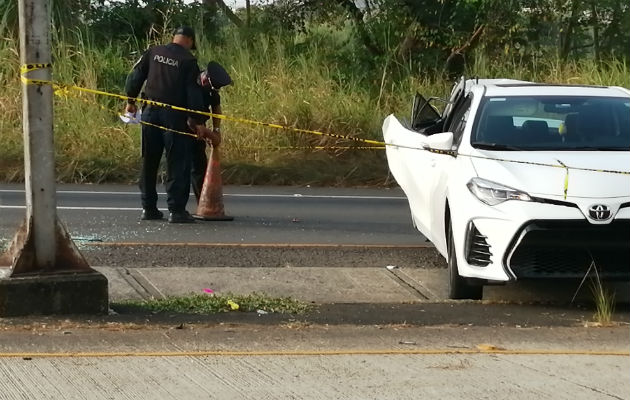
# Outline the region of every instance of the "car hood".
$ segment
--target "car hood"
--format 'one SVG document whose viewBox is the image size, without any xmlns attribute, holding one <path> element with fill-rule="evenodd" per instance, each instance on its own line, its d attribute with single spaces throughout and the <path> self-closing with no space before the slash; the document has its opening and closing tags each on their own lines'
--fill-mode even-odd
<svg viewBox="0 0 630 400">
<path fill-rule="evenodd" d="M 624 151 L 615 152 L 603 151 L 544 152 L 540 151 L 517 152 L 513 151 L 475 151 L 470 154 L 472 163 L 479 177 L 524 191 L 532 195 L 538 195 L 559 197 L 564 195 L 565 185 L 567 189 L 567 197 L 594 198 L 630 197 L 630 174 L 588 171 L 581 170 L 576 168 L 630 172 L 630 152 Z M 568 166 L 568 180 L 567 169 L 563 168 L 561 164 Z M 535 164 L 546 164 L 556 166 L 553 167 Z"/>
</svg>

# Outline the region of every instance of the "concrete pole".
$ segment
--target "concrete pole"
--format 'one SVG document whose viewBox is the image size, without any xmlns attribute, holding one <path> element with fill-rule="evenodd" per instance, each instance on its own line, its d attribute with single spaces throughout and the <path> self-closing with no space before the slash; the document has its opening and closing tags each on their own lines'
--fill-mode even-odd
<svg viewBox="0 0 630 400">
<path fill-rule="evenodd" d="M 53 136 L 53 88 L 49 85 L 30 85 L 22 84 L 23 100 L 23 125 L 25 169 L 26 213 L 27 222 L 31 221 L 36 268 L 46 270 L 54 268 L 56 257 L 56 239 L 55 235 L 56 219 L 55 166 Z M 20 58 L 22 64 L 51 63 L 51 43 L 50 36 L 51 14 L 51 0 L 19 0 Z M 51 80 L 51 68 L 36 70 L 28 73 L 29 78 L 45 80 Z"/>
<path fill-rule="evenodd" d="M 26 220 L 15 236 L 8 251 L 0 256 L 0 267 L 10 265 L 9 276 L 0 273 L 0 317 L 17 316 L 36 314 L 59 314 L 106 313 L 108 309 L 108 281 L 103 275 L 91 269 L 72 241 L 68 231 L 58 219 L 56 214 L 55 169 L 53 137 L 53 89 L 51 85 L 22 84 L 25 163 Z M 22 65 L 35 64 L 49 64 L 51 60 L 50 27 L 51 23 L 51 0 L 19 0 L 20 43 L 21 61 Z M 51 67 L 27 72 L 28 78 L 51 81 Z"/>
</svg>

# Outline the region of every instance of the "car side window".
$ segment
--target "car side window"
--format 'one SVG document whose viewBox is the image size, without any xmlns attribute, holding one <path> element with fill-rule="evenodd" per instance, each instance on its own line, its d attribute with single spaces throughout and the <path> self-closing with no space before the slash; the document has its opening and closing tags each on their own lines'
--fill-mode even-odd
<svg viewBox="0 0 630 400">
<path fill-rule="evenodd" d="M 453 132 L 453 144 L 455 148 L 458 147 L 462 139 L 465 128 L 467 123 L 472 101 L 472 97 L 468 96 L 463 102 L 454 112 L 453 117 L 447 131 Z"/>
</svg>

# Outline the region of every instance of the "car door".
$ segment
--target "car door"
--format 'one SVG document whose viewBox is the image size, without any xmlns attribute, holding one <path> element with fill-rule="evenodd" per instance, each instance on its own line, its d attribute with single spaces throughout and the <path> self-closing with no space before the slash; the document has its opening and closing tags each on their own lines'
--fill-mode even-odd
<svg viewBox="0 0 630 400">
<path fill-rule="evenodd" d="M 414 225 L 431 241 L 442 241 L 441 231 L 434 228 L 440 226 L 439 221 L 443 221 L 443 215 L 436 215 L 436 211 L 444 202 L 445 196 L 436 196 L 436 191 L 445 192 L 447 176 L 445 170 L 449 168 L 449 162 L 454 157 L 447 155 L 428 151 L 424 148 L 429 146 L 433 138 L 437 138 L 440 134 L 424 135 L 426 128 L 422 121 L 453 121 L 452 115 L 462 108 L 464 92 L 464 80 L 454 87 L 449 100 L 450 109 L 446 118 L 429 112 L 422 102 L 427 103 L 421 96 L 416 95 L 412 114 L 411 127 L 423 127 L 420 132 L 405 128 L 393 115 L 387 117 L 382 128 L 385 141 L 388 145 L 386 150 L 389 167 L 392 174 L 405 193 L 408 200 Z M 442 124 L 441 130 L 445 130 Z"/>
<path fill-rule="evenodd" d="M 430 229 L 430 210 L 428 202 L 430 195 L 430 182 L 434 181 L 430 175 L 434 172 L 432 165 L 434 159 L 432 154 L 424 149 L 428 142 L 428 136 L 405 128 L 395 116 L 391 115 L 385 119 L 383 126 L 383 134 L 386 145 L 387 158 L 390 170 L 396 180 L 405 193 L 408 200 L 414 225 L 430 240 L 432 236 Z"/>
<path fill-rule="evenodd" d="M 429 165 L 432 171 L 428 176 L 430 177 L 427 190 L 430 194 L 427 200 L 427 205 L 430 209 L 429 216 L 429 228 L 433 233 L 432 241 L 439 250 L 446 249 L 446 234 L 444 213 L 446 209 L 446 201 L 449 178 L 455 165 L 456 159 L 456 155 L 451 155 L 432 153 L 429 159 Z M 447 131 L 453 133 L 453 150 L 457 150 L 462 140 L 464 131 L 468 123 L 472 102 L 472 95 L 468 95 L 460 100 L 456 106 L 452 111 L 450 122 L 446 127 Z"/>
</svg>

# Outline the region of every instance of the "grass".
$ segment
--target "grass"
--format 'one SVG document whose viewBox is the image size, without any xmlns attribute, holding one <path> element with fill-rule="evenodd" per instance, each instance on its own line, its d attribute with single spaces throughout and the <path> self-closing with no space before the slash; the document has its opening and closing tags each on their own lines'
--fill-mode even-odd
<svg viewBox="0 0 630 400">
<path fill-rule="evenodd" d="M 602 283 L 597 266 L 593 260 L 591 263 L 577 289 L 573 297 L 572 302 L 574 301 L 579 291 L 583 285 L 586 279 L 590 278 L 590 286 L 595 308 L 595 313 L 593 317 L 595 325 L 600 326 L 608 326 L 612 324 L 612 318 L 614 313 L 616 301 L 616 294 L 608 288 Z"/>
<path fill-rule="evenodd" d="M 249 295 L 236 295 L 228 293 L 219 295 L 193 294 L 186 296 L 173 296 L 162 299 L 155 299 L 138 301 L 134 300 L 116 303 L 120 306 L 129 306 L 153 312 L 163 312 L 197 314 L 212 314 L 230 312 L 255 312 L 262 311 L 270 313 L 297 314 L 304 314 L 311 308 L 308 304 L 287 297 L 279 298 L 272 297 L 259 293 L 253 293 Z"/>
<path fill-rule="evenodd" d="M 607 326 L 611 324 L 615 306 L 615 293 L 609 289 L 604 287 L 602 283 L 597 268 L 593 262 L 591 266 L 595 272 L 595 279 L 592 280 L 591 287 L 595 303 L 596 311 L 594 315 L 594 320 L 598 325 Z"/>
<path fill-rule="evenodd" d="M 257 46 L 235 45 L 240 39 L 237 33 L 228 34 L 227 44 L 214 44 L 202 40 L 199 45 L 198 56 L 201 65 L 214 58 L 227 67 L 236 83 L 222 92 L 224 112 L 229 115 L 290 126 L 370 139 L 380 139 L 383 118 L 391 112 L 407 118 L 413 95 L 417 90 L 427 95 L 446 95 L 450 84 L 431 72 L 419 73 L 392 60 L 384 61 L 367 74 L 351 67 L 349 48 L 341 46 L 343 39 L 338 32 L 319 30 L 311 35 L 296 37 L 297 45 L 262 35 L 251 41 Z M 312 136 L 230 122 L 225 122 L 223 152 L 224 183 L 238 184 L 382 185 L 390 183 L 384 151 L 363 150 L 331 150 L 321 151 L 287 148 L 329 145 L 347 146 L 352 143 L 319 136 Z M 137 179 L 140 154 L 139 127 L 126 127 L 118 121 L 114 111 L 122 109 L 124 103 L 90 95 L 74 94 L 55 98 L 55 136 L 57 175 L 59 182 L 92 183 L 112 182 L 131 183 Z M 137 57 L 117 44 L 94 46 L 88 37 L 79 33 L 72 35 L 66 32 L 71 41 L 54 40 L 54 80 L 121 94 L 125 76 Z M 527 65 L 512 59 L 490 61 L 479 55 L 470 66 L 470 74 L 485 77 L 509 77 L 557 83 L 576 83 L 630 86 L 628 65 L 621 61 L 598 63 L 589 60 L 564 63 L 539 59 Z M 21 122 L 21 99 L 19 77 L 18 43 L 0 30 L 0 84 L 4 89 L 0 96 L 0 181 L 22 181 L 24 173 Z"/>
</svg>

